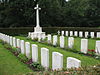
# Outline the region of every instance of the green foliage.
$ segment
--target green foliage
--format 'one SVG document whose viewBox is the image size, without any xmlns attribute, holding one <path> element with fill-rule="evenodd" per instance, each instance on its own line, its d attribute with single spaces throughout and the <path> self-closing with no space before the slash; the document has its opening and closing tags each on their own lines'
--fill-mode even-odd
<svg viewBox="0 0 100 75">
<path fill-rule="evenodd" d="M 15 52 L 20 53 L 20 49 L 18 48 L 12 47 L 12 52 Z"/>
<path fill-rule="evenodd" d="M 43 71 L 44 69 L 38 62 L 34 62 L 31 64 L 29 65 L 34 69 L 38 71 L 41 71 L 39 70 Z"/>
<path fill-rule="evenodd" d="M 23 27 L 35 25 L 35 18 L 36 14 L 35 16 L 36 11 L 34 10 L 34 6 L 35 7 L 37 2 L 39 3 L 39 5 L 42 9 L 40 13 L 41 24 L 44 26 L 48 27 L 52 26 L 56 26 L 60 27 L 64 26 L 69 27 L 80 27 L 78 26 L 82 27 L 86 26 L 87 27 L 99 27 L 100 17 L 99 18 L 100 12 L 99 14 L 100 10 L 100 6 L 99 3 L 100 5 L 100 0 L 70 0 L 67 2 L 64 0 L 38 0 L 36 3 L 34 0 L 15 0 L 13 1 L 8 2 L 0 3 L 0 27 Z"/>
<path fill-rule="evenodd" d="M 18 57 L 21 61 L 25 63 L 26 61 L 27 63 L 28 59 L 25 55 L 20 53 L 18 56 Z"/>
<path fill-rule="evenodd" d="M 51 71 L 53 70 L 45 71 L 36 73 L 32 72 L 24 74 L 26 75 L 86 75 L 84 74 L 89 75 L 99 75 L 100 73 L 100 65 L 96 65 L 98 66 L 90 67 L 83 67 L 75 69 L 74 67 L 74 69 L 70 69 L 59 71 Z"/>
<path fill-rule="evenodd" d="M 95 56 L 96 54 L 95 50 L 91 49 L 93 50 L 88 49 L 88 54 L 92 56 Z"/>
<path fill-rule="evenodd" d="M 38 38 L 35 38 L 32 40 L 37 41 L 38 41 Z"/>
<path fill-rule="evenodd" d="M 9 50 L 12 50 L 12 48 L 9 44 L 5 43 L 7 44 L 4 44 L 4 47 Z"/>
<path fill-rule="evenodd" d="M 0 40 L 0 43 L 2 43 L 2 40 Z"/>
</svg>

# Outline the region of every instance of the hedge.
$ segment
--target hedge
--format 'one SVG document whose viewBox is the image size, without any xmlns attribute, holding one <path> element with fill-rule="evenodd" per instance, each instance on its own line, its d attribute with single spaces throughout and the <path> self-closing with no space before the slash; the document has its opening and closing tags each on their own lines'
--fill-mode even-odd
<svg viewBox="0 0 100 75">
<path fill-rule="evenodd" d="M 58 30 L 62 31 L 60 30 L 69 31 L 81 31 L 86 32 L 84 31 L 92 32 L 96 32 L 94 33 L 99 32 L 100 32 L 100 28 L 96 28 L 82 27 L 43 27 L 43 31 L 47 33 L 47 34 L 56 33 L 56 35 Z M 34 28 L 32 27 L 22 27 L 18 28 L 0 28 L 0 32 L 11 35 L 27 35 L 28 32 L 33 32 L 34 30 Z"/>
</svg>

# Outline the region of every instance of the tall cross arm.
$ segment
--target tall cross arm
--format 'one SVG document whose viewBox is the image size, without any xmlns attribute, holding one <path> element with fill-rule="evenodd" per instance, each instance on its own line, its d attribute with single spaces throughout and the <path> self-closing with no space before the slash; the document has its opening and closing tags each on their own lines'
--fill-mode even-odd
<svg viewBox="0 0 100 75">
<path fill-rule="evenodd" d="M 37 7 L 33 8 L 36 9 L 41 10 L 41 8 Z"/>
</svg>

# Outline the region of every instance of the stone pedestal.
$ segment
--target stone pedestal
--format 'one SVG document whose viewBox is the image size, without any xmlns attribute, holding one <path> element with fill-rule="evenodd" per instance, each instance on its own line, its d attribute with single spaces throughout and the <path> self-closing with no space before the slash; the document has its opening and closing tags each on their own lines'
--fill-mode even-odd
<svg viewBox="0 0 100 75">
<path fill-rule="evenodd" d="M 42 27 L 34 27 L 34 32 L 42 32 Z"/>
<path fill-rule="evenodd" d="M 31 33 L 27 35 L 32 39 L 37 38 L 39 38 L 41 36 L 45 35 L 45 32 L 42 32 L 42 27 L 34 27 L 34 32 L 28 32 Z M 42 37 L 41 38 L 42 40 Z"/>
</svg>

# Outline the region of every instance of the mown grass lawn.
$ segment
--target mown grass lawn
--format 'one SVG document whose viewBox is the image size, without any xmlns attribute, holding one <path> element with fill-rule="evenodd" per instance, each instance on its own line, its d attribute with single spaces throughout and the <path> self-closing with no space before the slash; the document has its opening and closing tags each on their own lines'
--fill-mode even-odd
<svg viewBox="0 0 100 75">
<path fill-rule="evenodd" d="M 67 60 L 66 61 L 67 57 L 74 57 L 80 60 L 81 60 L 82 64 L 82 66 L 92 66 L 98 64 L 100 64 L 100 60 L 95 59 L 91 57 L 82 55 L 81 54 L 77 54 L 72 52 L 66 51 L 58 47 L 56 47 L 50 46 L 46 44 L 42 44 L 38 42 L 33 42 L 32 40 L 28 40 L 26 37 L 20 36 L 16 36 L 16 38 L 18 38 L 27 42 L 30 42 L 32 44 L 37 44 L 39 48 L 39 52 L 38 50 L 39 54 L 38 53 L 39 57 L 39 63 L 41 60 L 40 56 L 41 50 L 41 48 L 44 47 L 49 49 L 49 56 L 50 60 L 49 58 L 50 64 L 50 69 L 52 66 L 51 67 L 52 63 L 52 52 L 59 52 L 63 54 L 64 58 L 63 57 L 64 64 L 64 68 L 66 68 L 66 64 Z M 78 38 L 74 41 L 78 42 L 76 41 L 80 42 L 77 40 L 81 40 Z M 91 40 L 90 40 L 91 42 L 93 41 Z M 93 43 L 95 41 L 94 39 Z M 78 46 L 78 43 L 77 44 Z M 93 47 L 94 47 L 94 46 L 93 45 Z"/>
<path fill-rule="evenodd" d="M 0 44 L 0 75 L 22 75 L 29 72 L 31 72 L 33 71 L 26 66 L 26 65 L 21 62 L 9 51 L 3 47 L 4 46 Z"/>
<path fill-rule="evenodd" d="M 85 39 L 83 38 L 75 37 L 74 40 L 74 44 L 73 49 L 74 49 L 78 51 L 80 51 L 81 43 L 81 39 Z M 89 40 L 88 38 L 88 49 L 95 49 L 95 47 L 96 39 L 94 39 L 90 38 Z M 64 37 L 65 43 L 65 47 L 68 47 L 68 37 Z M 60 39 L 59 41 L 60 37 L 58 36 L 58 46 L 60 42 Z"/>
</svg>

